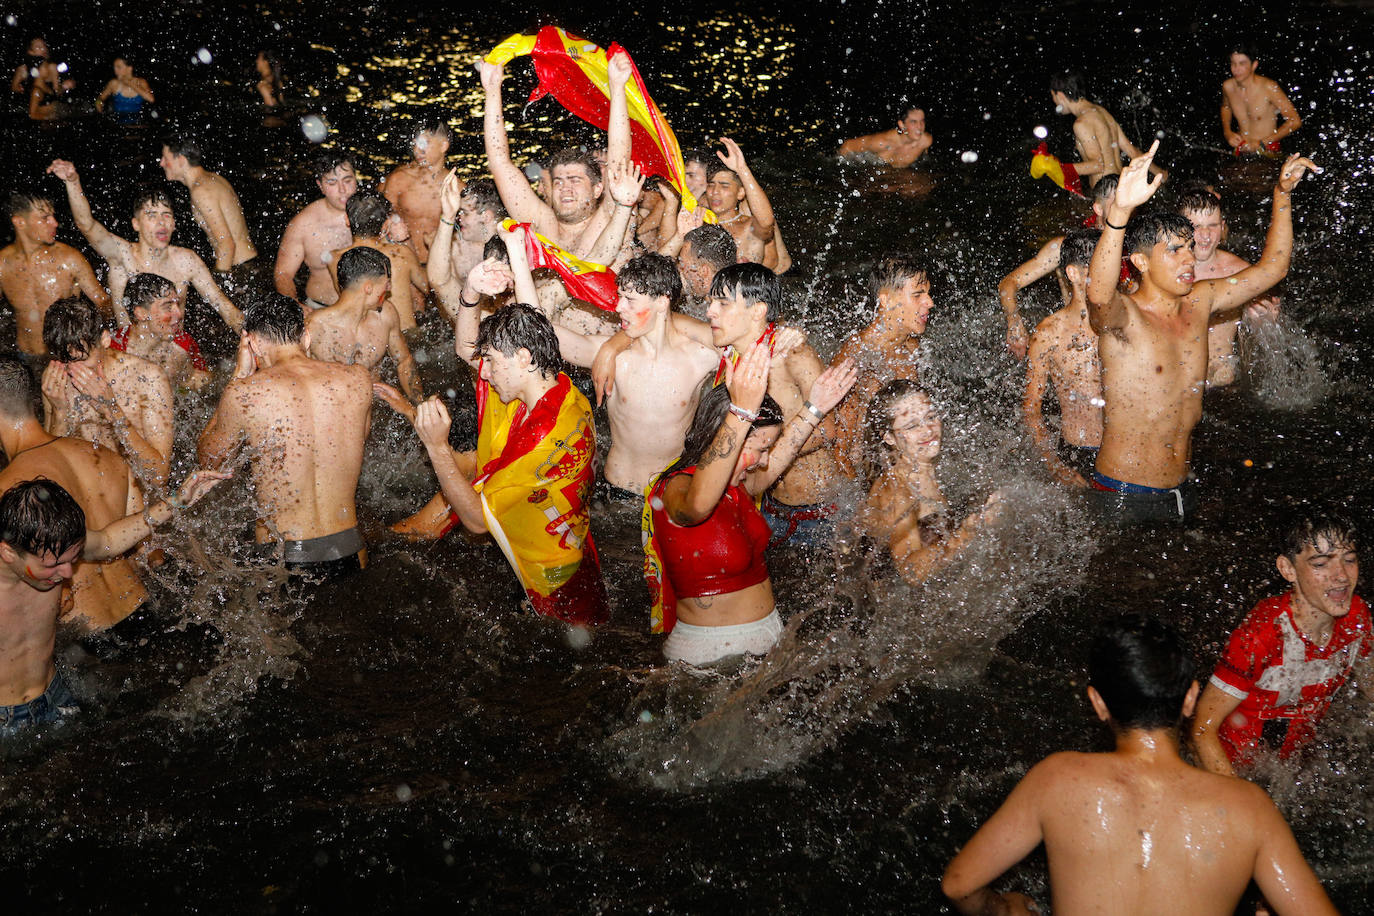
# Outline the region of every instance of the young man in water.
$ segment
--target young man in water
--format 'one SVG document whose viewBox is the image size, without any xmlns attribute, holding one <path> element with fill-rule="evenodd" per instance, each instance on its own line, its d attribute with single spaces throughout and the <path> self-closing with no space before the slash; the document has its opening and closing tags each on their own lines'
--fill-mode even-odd
<svg viewBox="0 0 1374 916">
<path fill-rule="evenodd" d="M 773 265 L 768 264 L 768 246 L 772 245 L 775 226 L 774 214 L 767 196 L 753 175 L 738 145 L 728 137 L 722 137 L 719 142 L 726 148 L 707 169 L 706 202 L 717 217 L 719 226 L 727 230 L 736 242 L 740 260 L 763 264 L 771 269 L 777 265 L 777 248 L 772 247 Z M 747 202 L 748 213 L 741 206 Z"/>
<path fill-rule="evenodd" d="M 1192 663 L 1174 631 L 1159 622 L 1129 616 L 1108 625 L 1095 640 L 1089 656 L 1087 696 L 1095 713 L 1114 732 L 1115 750 L 1105 753 L 1060 752 L 1035 765 L 947 867 L 941 886 L 957 911 L 968 916 L 1038 913 L 1040 909 L 1022 893 L 995 893 L 989 885 L 1043 842 L 1048 858 L 1053 912 L 1062 916 L 1116 916 L 1165 910 L 1179 916 L 1231 916 L 1252 878 L 1280 916 L 1333 916 L 1337 913 L 1302 853 L 1283 817 L 1263 790 L 1253 784 L 1191 767 L 1179 755 L 1179 725 L 1192 714 L 1199 694 Z"/>
<path fill-rule="evenodd" d="M 1033 441 L 1055 480 L 1071 486 L 1086 487 L 1102 440 L 1103 425 L 1101 368 L 1097 336 L 1089 323 L 1086 296 L 1089 268 L 1099 233 L 1088 229 L 1070 233 L 1060 246 L 1060 270 L 1072 291 L 1069 303 L 1040 322 L 1030 340 L 1022 414 Z M 1046 426 L 1043 413 L 1043 400 L 1051 383 L 1060 407 L 1059 433 L 1056 437 Z M 1061 441 L 1068 460 L 1061 458 L 1059 445 Z"/>
<path fill-rule="evenodd" d="M 1070 164 L 1093 187 L 1104 176 L 1122 172 L 1122 157 L 1132 160 L 1141 156 L 1141 152 L 1126 136 L 1113 116 L 1104 108 L 1086 98 L 1086 84 L 1081 74 L 1069 72 L 1053 76 L 1050 81 L 1051 97 L 1057 112 L 1074 116 L 1073 131 L 1081 161 Z M 1168 174 L 1150 161 L 1150 171 L 1160 176 Z"/>
<path fill-rule="evenodd" d="M 1339 689 L 1359 665 L 1357 681 L 1366 700 L 1374 700 L 1374 667 L 1369 660 L 1374 647 L 1374 628 L 1367 605 L 1354 591 L 1359 575 L 1357 531 L 1351 520 L 1333 513 L 1306 516 L 1286 530 L 1275 566 L 1292 588 L 1288 593 L 1259 602 L 1234 631 L 1200 699 L 1191 732 L 1202 765 L 1214 772 L 1234 776 L 1234 767 L 1251 764 L 1261 745 L 1277 751 L 1281 758 L 1293 757 L 1314 741 L 1316 730 Z"/>
<path fill-rule="evenodd" d="M 739 262 L 738 249 L 732 236 L 718 225 L 702 224 L 675 238 L 681 240 L 678 252 L 660 250 L 661 254 L 676 255 L 684 293 L 681 312 L 699 320 L 704 320 L 711 282 L 718 271 Z"/>
<path fill-rule="evenodd" d="M 867 154 L 874 156 L 892 168 L 907 168 L 926 155 L 934 140 L 926 130 L 925 110 L 917 107 L 907 108 L 899 117 L 895 128 L 869 135 L 848 139 L 839 146 L 838 156 L 845 157 Z"/>
<path fill-rule="evenodd" d="M 1007 322 L 1007 348 L 1016 359 L 1024 359 L 1027 353 L 1028 339 L 1027 326 L 1019 311 L 1017 296 L 1019 292 L 1044 277 L 1054 274 L 1059 278 L 1063 304 L 1069 304 L 1071 292 L 1061 274 L 1056 273 L 1061 263 L 1061 246 L 1066 236 L 1061 235 L 1048 240 L 1034 257 L 1022 264 L 1002 279 L 998 286 L 998 294 Z M 1093 189 L 1092 215 L 1086 225 L 1100 231 L 1103 214 L 1116 189 L 1118 178 L 1115 174 L 1102 177 Z"/>
<path fill-rule="evenodd" d="M 247 448 L 259 518 L 254 534 L 260 559 L 282 559 L 287 571 L 321 579 L 361 569 L 366 563 L 365 545 L 357 527 L 355 499 L 371 412 L 372 378 L 366 367 L 315 360 L 306 353 L 305 317 L 297 303 L 288 297 L 270 293 L 248 306 L 235 374 L 199 440 L 200 466 L 218 468 L 229 466 L 241 444 Z"/>
<path fill-rule="evenodd" d="M 415 328 L 418 314 L 423 310 L 429 290 L 429 283 L 425 270 L 410 247 L 382 239 L 382 229 L 392 214 L 391 206 L 381 194 L 368 190 L 360 190 L 351 197 L 345 208 L 354 247 L 366 247 L 377 251 L 387 258 L 390 264 L 390 301 L 403 332 Z M 330 268 L 341 296 L 344 288 L 338 278 L 337 262 L 332 262 Z"/>
<path fill-rule="evenodd" d="M 46 354 L 42 339 L 43 318 L 49 306 L 57 300 L 80 294 L 94 303 L 107 315 L 111 310 L 110 296 L 98 281 L 90 264 L 78 250 L 57 241 L 58 224 L 51 201 L 39 195 L 15 191 L 6 197 L 6 213 L 14 229 L 15 240 L 0 251 L 0 291 L 14 312 L 19 351 L 33 359 Z"/>
<path fill-rule="evenodd" d="M 1224 82 L 1221 115 L 1223 134 L 1236 155 L 1279 156 L 1281 148 L 1281 141 L 1300 127 L 1302 122 L 1296 108 L 1276 82 L 1256 73 L 1258 58 L 1249 45 L 1237 45 L 1229 53 L 1229 64 L 1232 77 Z"/>
<path fill-rule="evenodd" d="M 384 356 L 390 355 L 395 365 L 401 388 L 412 403 L 422 400 L 423 394 L 416 363 L 403 335 L 396 309 L 389 297 L 391 289 L 391 262 L 383 252 L 371 247 L 359 246 L 345 251 L 338 259 L 336 268 L 341 295 L 336 303 L 311 313 L 306 322 L 309 355 L 315 359 L 349 365 L 361 365 L 375 375 Z"/>
<path fill-rule="evenodd" d="M 1103 441 L 1093 476 L 1093 487 L 1102 492 L 1105 511 L 1125 522 L 1181 520 L 1196 498 L 1188 478 L 1192 431 L 1200 419 L 1208 356 L 1206 328 L 1213 314 L 1227 311 L 1267 291 L 1287 274 L 1292 250 L 1291 192 L 1307 170 L 1316 168 L 1310 160 L 1295 155 L 1286 162 L 1274 190 L 1271 223 L 1260 262 L 1226 279 L 1196 282 L 1191 223 L 1177 214 L 1149 213 L 1133 221 L 1124 242 L 1131 261 L 1141 274 L 1139 291 L 1129 295 L 1118 291 L 1123 234 L 1134 210 L 1154 194 L 1163 179 L 1147 177 L 1158 140 L 1145 155 L 1133 160 L 1121 178 L 1092 259 L 1087 293 L 1090 321 L 1098 335 L 1105 403 Z"/>
<path fill-rule="evenodd" d="M 416 130 L 412 144 L 413 159 L 391 171 L 378 188 L 404 222 L 409 233 L 409 244 L 421 265 L 427 263 L 431 246 L 439 226 L 441 185 L 448 175 L 454 175 L 461 191 L 463 182 L 448 170 L 446 163 L 452 137 L 448 124 L 439 119 L 430 119 L 421 123 Z"/>
<path fill-rule="evenodd" d="M 199 391 L 211 380 L 211 373 L 197 343 L 183 327 L 184 309 L 171 281 L 155 274 L 141 273 L 131 278 L 125 288 L 125 303 L 134 321 L 110 335 L 108 346 L 111 350 L 126 352 L 155 364 L 162 369 L 174 390 L 184 388 Z"/>
<path fill-rule="evenodd" d="M 485 245 L 496 235 L 498 226 L 508 216 L 492 179 L 477 179 L 464 184 L 454 173 L 444 179 L 440 197 L 440 208 L 437 229 L 426 268 L 429 283 L 434 288 L 445 313 L 451 322 L 457 318 L 457 300 L 465 279 L 474 267 L 483 260 Z"/>
<path fill-rule="evenodd" d="M 230 328 L 236 331 L 242 326 L 242 314 L 215 282 L 204 262 L 192 250 L 169 244 L 175 225 L 170 198 L 160 190 L 146 190 L 134 198 L 131 224 L 137 234 L 134 243 L 116 236 L 94 218 L 75 166 L 69 161 L 57 159 L 46 170 L 63 181 L 75 223 L 87 240 L 108 263 L 108 281 L 115 312 L 120 324 L 128 324 L 130 320 L 123 303 L 124 285 L 136 273 L 156 273 L 174 282 L 184 303 L 188 287 L 192 286 L 211 305 Z"/>
<path fill-rule="evenodd" d="M 1194 252 L 1196 259 L 1195 280 L 1221 279 L 1231 276 L 1250 266 L 1249 262 L 1218 247 L 1227 230 L 1219 197 L 1206 188 L 1191 188 L 1181 195 L 1175 209 L 1193 225 Z M 1238 375 L 1238 356 L 1236 352 L 1236 339 L 1242 316 L 1242 308 L 1237 308 L 1231 313 L 1214 315 L 1208 329 L 1208 361 L 1207 384 L 1209 388 L 1230 385 Z M 1278 311 L 1278 299 L 1274 295 L 1253 300 L 1243 307 L 1244 318 L 1253 322 L 1275 319 Z"/>
<path fill-rule="evenodd" d="M 322 197 L 308 205 L 290 221 L 282 237 L 274 272 L 274 285 L 277 292 L 296 300 L 299 296 L 295 279 L 303 263 L 308 271 L 303 304 L 307 309 L 317 309 L 336 301 L 337 294 L 329 268 L 339 253 L 351 246 L 352 236 L 346 214 L 346 204 L 358 188 L 353 160 L 346 154 L 320 152 L 314 163 L 316 182 Z"/>
<path fill-rule="evenodd" d="M 872 321 L 847 339 L 831 362 L 834 366 L 850 358 L 859 368 L 859 382 L 834 413 L 835 445 L 832 451 L 835 461 L 850 476 L 858 475 L 862 466 L 863 425 L 869 402 L 880 387 L 897 378 L 917 380 L 919 345 L 933 307 L 928 274 L 924 264 L 908 254 L 893 253 L 881 258 L 876 262 L 870 275 L 869 287 L 877 307 Z"/>
<path fill-rule="evenodd" d="M 209 240 L 214 250 L 216 271 L 226 273 L 256 258 L 258 253 L 252 242 L 238 197 L 227 180 L 203 167 L 200 146 L 194 142 L 184 139 L 171 139 L 162 148 L 160 164 L 168 179 L 184 185 L 189 189 L 193 217 Z"/>
</svg>

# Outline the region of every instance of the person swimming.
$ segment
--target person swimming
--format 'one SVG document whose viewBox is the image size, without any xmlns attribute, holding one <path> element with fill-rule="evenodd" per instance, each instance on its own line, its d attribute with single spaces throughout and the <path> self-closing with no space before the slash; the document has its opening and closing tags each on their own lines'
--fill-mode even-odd
<svg viewBox="0 0 1374 916">
<path fill-rule="evenodd" d="M 144 108 L 156 100 L 147 80 L 135 74 L 134 62 L 128 54 L 122 54 L 114 58 L 112 65 L 115 76 L 104 87 L 96 100 L 97 111 L 107 112 L 114 123 L 127 126 L 145 123 Z"/>
</svg>

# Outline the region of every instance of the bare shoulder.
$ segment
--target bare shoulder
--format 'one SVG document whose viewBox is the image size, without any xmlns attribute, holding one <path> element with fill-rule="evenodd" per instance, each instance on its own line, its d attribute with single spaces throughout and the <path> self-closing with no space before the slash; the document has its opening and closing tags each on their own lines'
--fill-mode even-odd
<svg viewBox="0 0 1374 916">
<path fill-rule="evenodd" d="M 140 356 L 123 351 L 107 350 L 107 356 L 113 358 L 116 377 L 118 381 L 147 388 L 159 387 L 166 382 L 166 376 L 160 365 Z"/>
<path fill-rule="evenodd" d="M 169 246 L 169 259 L 181 271 L 187 272 L 198 269 L 206 269 L 204 262 L 197 253 L 190 249 L 177 246 Z"/>
<path fill-rule="evenodd" d="M 1217 269 L 1224 272 L 1220 276 L 1229 276 L 1251 266 L 1250 262 L 1229 251 L 1218 249 L 1214 257 L 1218 260 Z"/>
</svg>

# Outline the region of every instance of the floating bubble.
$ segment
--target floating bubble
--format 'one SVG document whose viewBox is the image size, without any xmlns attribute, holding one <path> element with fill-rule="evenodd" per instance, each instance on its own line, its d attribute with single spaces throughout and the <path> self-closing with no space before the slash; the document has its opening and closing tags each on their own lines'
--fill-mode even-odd
<svg viewBox="0 0 1374 916">
<path fill-rule="evenodd" d="M 565 637 L 566 644 L 572 649 L 577 650 L 583 649 L 591 642 L 591 636 L 588 628 L 579 626 L 571 626 L 567 631 Z"/>
<path fill-rule="evenodd" d="M 1045 139 L 1048 134 L 1048 129 L 1042 125 L 1038 125 L 1034 127 L 1032 132 L 1035 137 L 1039 139 Z"/>
<path fill-rule="evenodd" d="M 280 31 L 282 27 L 279 22 L 273 22 L 272 26 L 275 31 Z"/>
<path fill-rule="evenodd" d="M 1165 131 L 1161 129 L 1156 131 L 1156 137 L 1161 140 L 1165 138 Z"/>
<path fill-rule="evenodd" d="M 991 120 L 992 116 L 990 112 L 984 111 L 981 118 L 985 121 Z"/>
<path fill-rule="evenodd" d="M 6 16 L 5 20 L 7 25 L 12 26 L 12 27 L 17 25 L 18 21 L 16 16 L 12 14 Z"/>
<path fill-rule="evenodd" d="M 62 62 L 57 65 L 57 69 L 60 73 L 64 73 L 68 72 L 68 65 L 66 62 Z"/>
<path fill-rule="evenodd" d="M 961 159 L 964 163 L 969 164 L 975 163 L 978 159 L 978 154 L 974 151 L 970 150 L 962 153 L 961 155 Z"/>
<path fill-rule="evenodd" d="M 308 114 L 301 118 L 300 126 L 305 137 L 312 143 L 319 143 L 324 141 L 328 133 L 328 127 L 320 116 L 313 114 Z"/>
<path fill-rule="evenodd" d="M 209 64 L 212 60 L 212 56 L 206 47 L 202 47 L 196 52 L 196 56 L 199 61 L 204 64 Z"/>
<path fill-rule="evenodd" d="M 398 801 L 405 802 L 410 800 L 413 795 L 412 789 L 407 784 L 401 783 L 395 789 L 395 795 Z"/>
</svg>

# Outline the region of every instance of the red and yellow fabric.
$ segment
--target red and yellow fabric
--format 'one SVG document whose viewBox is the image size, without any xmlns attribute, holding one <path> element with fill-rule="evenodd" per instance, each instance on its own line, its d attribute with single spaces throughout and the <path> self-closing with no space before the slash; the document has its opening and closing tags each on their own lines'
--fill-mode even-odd
<svg viewBox="0 0 1374 916">
<path fill-rule="evenodd" d="M 538 82 L 530 97 L 532 103 L 548 93 L 570 112 L 604 131 L 609 125 L 609 89 L 608 58 L 623 53 L 630 62 L 632 79 L 626 90 L 631 137 L 631 157 L 646 175 L 658 175 L 672 183 L 685 210 L 698 211 L 698 202 L 686 187 L 685 164 L 677 139 L 648 93 L 640 74 L 626 50 L 614 42 L 607 52 L 595 44 L 554 26 L 545 26 L 535 35 L 516 34 L 497 45 L 485 58 L 486 62 L 503 66 L 517 56 L 532 56 Z M 702 206 L 699 211 L 706 222 L 715 224 L 716 216 Z"/>
<path fill-rule="evenodd" d="M 1062 162 L 1050 153 L 1045 142 L 1041 142 L 1033 152 L 1030 173 L 1033 178 L 1048 177 L 1062 188 L 1080 197 L 1084 197 L 1081 180 L 1072 164 Z"/>
<path fill-rule="evenodd" d="M 713 381 L 713 386 L 717 386 L 725 382 L 727 367 L 737 364 L 742 354 L 732 346 L 728 346 L 722 353 Z M 775 323 L 769 322 L 755 344 L 763 344 L 766 340 L 771 354 L 774 344 L 774 340 L 778 330 Z"/>
<path fill-rule="evenodd" d="M 661 544 L 655 529 L 653 505 L 655 501 L 662 502 L 660 482 L 662 475 L 656 474 L 650 480 L 645 489 L 641 520 L 641 537 L 644 554 L 643 575 L 651 598 L 650 613 L 650 632 L 654 634 L 668 634 L 676 625 L 676 596 L 664 564 Z"/>
<path fill-rule="evenodd" d="M 525 249 L 531 268 L 545 267 L 556 270 L 571 296 L 591 303 L 604 310 L 615 311 L 617 299 L 617 286 L 616 275 L 609 267 L 580 258 L 533 230 L 530 224 L 507 219 L 501 224 L 508 232 L 518 227 L 524 229 Z"/>
<path fill-rule="evenodd" d="M 554 385 L 531 409 L 520 402 L 504 403 L 483 379 L 477 382 L 478 429 L 477 456 L 478 472 L 472 486 L 479 493 L 488 528 L 513 568 L 536 611 L 576 624 L 601 623 L 609 616 L 590 529 L 588 502 L 593 481 L 595 435 L 590 404 L 562 373 Z"/>
</svg>

